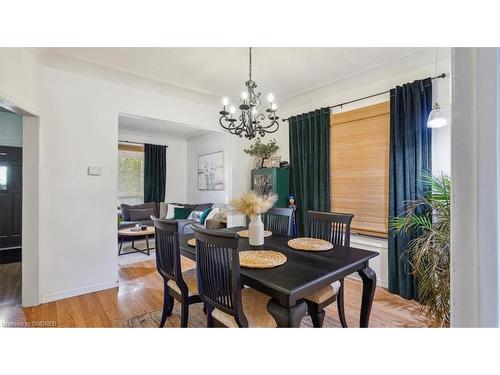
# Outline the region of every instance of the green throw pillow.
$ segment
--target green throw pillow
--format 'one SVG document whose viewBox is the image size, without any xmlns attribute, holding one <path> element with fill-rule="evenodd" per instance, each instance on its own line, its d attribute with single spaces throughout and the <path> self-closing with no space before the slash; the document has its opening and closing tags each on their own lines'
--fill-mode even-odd
<svg viewBox="0 0 500 375">
<path fill-rule="evenodd" d="M 175 207 L 174 210 L 174 220 L 187 219 L 192 210 L 189 208 L 185 208 Z"/>
<path fill-rule="evenodd" d="M 212 210 L 212 208 L 207 208 L 207 209 L 203 211 L 203 212 L 200 216 L 200 224 L 204 225 L 205 223 L 205 221 L 207 217 Z"/>
</svg>

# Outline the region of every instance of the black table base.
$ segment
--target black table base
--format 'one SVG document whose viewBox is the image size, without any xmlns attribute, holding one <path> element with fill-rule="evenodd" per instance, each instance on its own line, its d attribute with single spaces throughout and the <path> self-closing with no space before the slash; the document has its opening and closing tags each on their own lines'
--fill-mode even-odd
<svg viewBox="0 0 500 375">
<path fill-rule="evenodd" d="M 122 252 L 122 250 L 123 242 L 127 239 L 129 238 L 125 237 L 120 237 L 119 242 L 120 240 L 119 247 L 118 256 L 136 253 L 141 253 L 145 255 L 150 255 L 150 250 L 156 249 L 153 247 L 152 249 L 149 245 L 149 236 L 145 234 L 146 245 L 146 249 L 140 249 L 136 247 L 135 246 L 135 240 L 138 239 L 143 239 L 141 238 L 134 237 L 130 237 L 132 240 L 132 244 L 131 248 L 135 251 L 124 252 L 126 253 Z"/>
</svg>

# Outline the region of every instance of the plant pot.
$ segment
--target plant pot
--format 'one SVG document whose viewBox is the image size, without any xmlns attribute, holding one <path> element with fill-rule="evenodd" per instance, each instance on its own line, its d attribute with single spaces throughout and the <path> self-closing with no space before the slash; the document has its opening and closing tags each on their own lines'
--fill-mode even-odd
<svg viewBox="0 0 500 375">
<path fill-rule="evenodd" d="M 261 214 L 255 215 L 250 216 L 249 231 L 249 244 L 252 246 L 260 246 L 264 244 L 264 227 L 263 223 L 261 219 Z"/>
</svg>

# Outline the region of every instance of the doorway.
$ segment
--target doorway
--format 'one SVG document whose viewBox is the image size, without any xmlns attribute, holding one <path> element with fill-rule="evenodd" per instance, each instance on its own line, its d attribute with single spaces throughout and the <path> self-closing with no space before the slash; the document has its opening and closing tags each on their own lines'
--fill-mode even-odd
<svg viewBox="0 0 500 375">
<path fill-rule="evenodd" d="M 0 113 L 0 306 L 7 306 L 21 303 L 22 279 L 22 192 L 22 116 L 3 109 Z"/>
</svg>

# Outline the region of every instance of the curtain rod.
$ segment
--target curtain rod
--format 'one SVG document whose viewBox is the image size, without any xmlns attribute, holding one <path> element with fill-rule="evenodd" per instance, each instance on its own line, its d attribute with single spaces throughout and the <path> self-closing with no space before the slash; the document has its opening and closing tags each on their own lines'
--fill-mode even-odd
<svg viewBox="0 0 500 375">
<path fill-rule="evenodd" d="M 144 147 L 145 143 L 137 142 L 136 142 L 124 140 L 118 140 L 119 143 L 126 143 L 130 144 L 143 145 Z M 168 145 L 160 145 L 163 146 L 168 147 Z"/>
<path fill-rule="evenodd" d="M 386 91 L 374 94 L 360 98 L 352 100 L 338 104 L 331 106 L 327 107 L 330 109 L 338 107 L 342 107 L 341 108 L 345 105 L 353 103 L 367 99 L 385 94 L 390 93 L 390 90 L 386 90 Z M 431 77 L 431 80 L 447 77 L 445 73 L 443 73 L 439 75 L 434 77 Z M 284 119 L 281 120 L 283 121 L 287 121 L 290 119 L 288 118 Z"/>
</svg>

